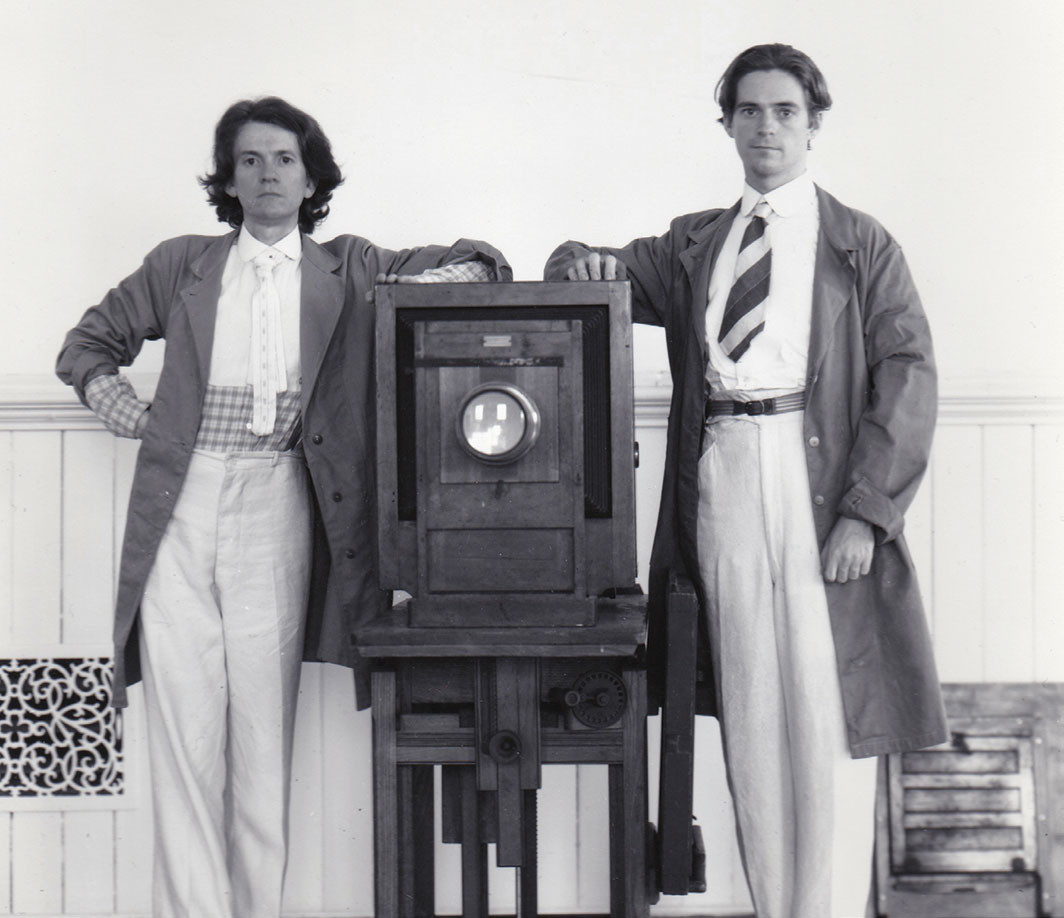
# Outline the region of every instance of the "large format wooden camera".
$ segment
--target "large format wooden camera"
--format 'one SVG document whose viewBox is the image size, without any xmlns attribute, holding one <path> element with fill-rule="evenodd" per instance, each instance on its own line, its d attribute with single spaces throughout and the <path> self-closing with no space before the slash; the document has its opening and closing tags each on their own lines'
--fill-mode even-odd
<svg viewBox="0 0 1064 918">
<path fill-rule="evenodd" d="M 660 891 L 687 892 L 701 852 L 692 832 L 689 800 L 673 798 L 661 809 L 662 833 L 647 822 L 646 725 L 647 601 L 636 585 L 633 408 L 629 285 L 625 282 L 393 285 L 377 287 L 377 429 L 380 586 L 411 595 L 355 635 L 357 651 L 373 663 L 375 883 L 377 914 L 409 918 L 434 915 L 433 768 L 441 765 L 441 836 L 462 846 L 462 918 L 487 915 L 487 848 L 495 845 L 497 865 L 517 868 L 517 915 L 537 915 L 536 797 L 544 764 L 601 764 L 609 771 L 611 915 L 643 918 Z M 680 705 L 662 732 L 689 785 L 693 707 Z M 680 678 L 693 669 L 693 627 L 677 644 L 690 652 L 691 667 L 671 667 Z M 663 775 L 678 774 L 663 755 Z"/>
<path fill-rule="evenodd" d="M 381 586 L 411 593 L 410 624 L 589 625 L 595 619 L 595 598 L 609 590 L 631 587 L 636 578 L 630 305 L 627 283 L 537 284 L 402 285 L 383 290 L 378 299 L 378 432 Z"/>
</svg>

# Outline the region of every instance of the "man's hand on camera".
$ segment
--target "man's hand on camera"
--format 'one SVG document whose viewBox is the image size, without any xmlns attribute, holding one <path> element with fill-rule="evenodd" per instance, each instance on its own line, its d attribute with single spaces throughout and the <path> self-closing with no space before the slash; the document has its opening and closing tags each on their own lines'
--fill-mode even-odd
<svg viewBox="0 0 1064 918">
<path fill-rule="evenodd" d="M 611 254 L 603 256 L 596 252 L 592 252 L 585 256 L 576 258 L 568 268 L 566 274 L 567 279 L 571 281 L 582 280 L 623 280 L 627 276 L 625 264 Z"/>
</svg>

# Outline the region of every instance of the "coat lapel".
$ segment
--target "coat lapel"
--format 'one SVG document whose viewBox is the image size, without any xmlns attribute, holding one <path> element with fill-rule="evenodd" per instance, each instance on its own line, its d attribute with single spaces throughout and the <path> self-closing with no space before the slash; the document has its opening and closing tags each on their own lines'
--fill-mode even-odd
<svg viewBox="0 0 1064 918">
<path fill-rule="evenodd" d="M 708 304 L 708 288 L 714 265 L 734 220 L 739 211 L 739 201 L 707 226 L 690 235 L 691 245 L 679 254 L 679 258 L 687 274 L 692 293 L 691 321 L 692 331 L 705 359 L 705 342 L 706 338 L 705 317 Z"/>
<path fill-rule="evenodd" d="M 302 404 L 304 416 L 324 359 L 325 353 L 343 308 L 345 295 L 344 279 L 335 273 L 341 264 L 341 260 L 304 235 L 301 291 L 300 344 L 302 375 Z"/>
<path fill-rule="evenodd" d="M 813 304 L 808 364 L 808 383 L 815 379 L 826 354 L 831 345 L 837 320 L 852 296 L 856 277 L 853 252 L 858 248 L 851 216 L 835 199 L 818 187 L 817 191 L 820 220 L 814 278 Z"/>
<path fill-rule="evenodd" d="M 190 269 L 197 279 L 180 291 L 190 323 L 201 380 L 208 379 L 222 275 L 229 251 L 236 237 L 235 231 L 218 238 L 190 265 Z"/>
</svg>

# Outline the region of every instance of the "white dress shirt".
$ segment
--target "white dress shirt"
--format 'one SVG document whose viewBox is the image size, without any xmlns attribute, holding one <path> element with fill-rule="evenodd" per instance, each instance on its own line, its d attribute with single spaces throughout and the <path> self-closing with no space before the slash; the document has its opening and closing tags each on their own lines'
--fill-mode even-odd
<svg viewBox="0 0 1064 918">
<path fill-rule="evenodd" d="M 231 247 L 223 273 L 217 311 L 210 367 L 209 386 L 245 386 L 251 384 L 250 352 L 252 319 L 251 303 L 258 284 L 253 259 L 268 247 L 285 256 L 274 269 L 273 274 L 280 300 L 281 322 L 281 337 L 284 349 L 288 391 L 298 391 L 300 387 L 300 336 L 299 332 L 302 242 L 298 227 L 271 247 L 252 237 L 245 224 L 241 229 L 235 244 Z"/>
<path fill-rule="evenodd" d="M 813 282 L 819 220 L 815 185 L 807 172 L 790 182 L 764 195 L 745 184 L 739 212 L 721 249 L 710 280 L 706 324 L 707 366 L 706 379 L 715 397 L 748 395 L 754 398 L 805 389 L 811 321 Z M 766 233 L 772 253 L 770 288 L 764 329 L 755 337 L 745 355 L 733 362 L 724 352 L 717 338 L 728 295 L 732 285 L 740 244 L 755 205 L 764 198 L 773 210 L 766 219 Z"/>
</svg>

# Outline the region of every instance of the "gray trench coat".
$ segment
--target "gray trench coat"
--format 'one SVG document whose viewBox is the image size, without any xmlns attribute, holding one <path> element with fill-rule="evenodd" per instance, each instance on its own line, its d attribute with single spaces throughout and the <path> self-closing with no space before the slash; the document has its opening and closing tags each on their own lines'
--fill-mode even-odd
<svg viewBox="0 0 1064 918">
<path fill-rule="evenodd" d="M 937 408 L 936 376 L 928 325 L 901 249 L 879 223 L 818 189 L 820 226 L 815 269 L 811 337 L 806 388 L 805 437 L 811 497 L 818 539 L 822 546 L 839 515 L 868 521 L 875 527 L 877 545 L 870 575 L 844 584 L 825 583 L 852 755 L 859 757 L 920 748 L 946 740 L 945 716 L 928 631 L 913 566 L 902 532 L 904 516 L 928 462 Z M 691 578 L 704 602 L 696 558 L 697 468 L 703 427 L 705 347 L 704 316 L 711 270 L 739 207 L 678 216 L 664 235 L 637 239 L 622 248 L 598 248 L 622 260 L 633 287 L 633 320 L 664 326 L 673 383 L 662 497 L 651 562 L 651 596 L 672 571 Z M 567 242 L 554 251 L 545 269 L 546 280 L 562 280 L 572 258 L 591 251 L 581 243 Z M 699 668 L 710 672 L 709 654 L 703 647 Z M 700 713 L 712 713 L 712 700 L 708 698 Z M 660 633 L 660 622 L 652 622 L 652 633 Z"/>
<path fill-rule="evenodd" d="M 359 707 L 369 705 L 368 673 L 352 647 L 354 626 L 386 609 L 391 595 L 379 589 L 377 573 L 375 451 L 375 308 L 365 300 L 378 272 L 412 274 L 477 255 L 494 269 L 497 279 L 510 280 L 513 274 L 500 252 L 484 243 L 461 239 L 449 248 L 434 246 L 398 251 L 380 248 L 357 236 L 342 236 L 320 245 L 303 235 L 300 335 L 304 449 L 315 501 L 313 571 L 303 658 L 354 667 Z M 166 241 L 149 253 L 141 267 L 91 308 L 68 334 L 57 361 L 57 375 L 84 399 L 84 386 L 93 378 L 131 364 L 146 339 L 166 338 L 164 362 L 137 459 L 123 544 L 114 627 L 115 656 L 114 704 L 125 706 L 127 686 L 141 678 L 136 625 L 143 588 L 178 496 L 195 442 L 207 383 L 221 277 L 235 232 L 221 237 L 186 236 Z"/>
</svg>

